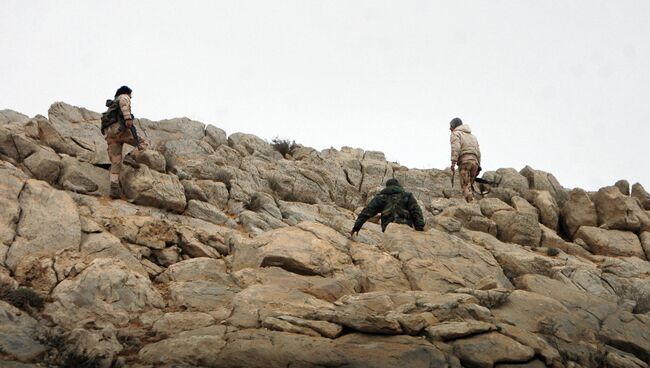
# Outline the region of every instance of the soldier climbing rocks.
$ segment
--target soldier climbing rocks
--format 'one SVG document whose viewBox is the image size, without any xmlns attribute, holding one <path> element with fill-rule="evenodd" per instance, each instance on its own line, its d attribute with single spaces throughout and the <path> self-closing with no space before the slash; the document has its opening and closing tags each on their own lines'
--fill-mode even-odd
<svg viewBox="0 0 650 368">
<path fill-rule="evenodd" d="M 122 86 L 116 91 L 114 100 L 108 100 L 106 103 L 108 109 L 102 116 L 102 133 L 104 133 L 108 148 L 108 154 L 111 162 L 110 171 L 110 196 L 113 198 L 120 198 L 122 194 L 121 188 L 119 180 L 122 162 L 137 167 L 136 157 L 149 146 L 146 141 L 139 139 L 133 127 L 133 115 L 131 111 L 131 106 L 132 90 L 126 86 Z M 123 144 L 125 143 L 135 146 L 137 148 L 127 154 L 122 161 Z"/>
<path fill-rule="evenodd" d="M 459 172 L 461 180 L 461 186 L 464 198 L 468 202 L 473 202 L 473 184 L 481 169 L 480 165 L 481 155 L 478 141 L 471 131 L 470 127 L 462 122 L 461 118 L 453 118 L 450 123 L 450 128 L 451 134 L 450 138 L 451 146 L 451 165 L 452 175 L 454 175 L 456 164 L 458 164 Z"/>
<path fill-rule="evenodd" d="M 388 180 L 384 189 L 374 197 L 368 205 L 359 215 L 351 232 L 351 235 L 358 234 L 365 222 L 380 212 L 382 233 L 391 222 L 409 225 L 419 231 L 423 231 L 425 224 L 421 209 L 413 195 L 409 192 L 405 191 L 397 180 L 393 178 Z"/>
</svg>

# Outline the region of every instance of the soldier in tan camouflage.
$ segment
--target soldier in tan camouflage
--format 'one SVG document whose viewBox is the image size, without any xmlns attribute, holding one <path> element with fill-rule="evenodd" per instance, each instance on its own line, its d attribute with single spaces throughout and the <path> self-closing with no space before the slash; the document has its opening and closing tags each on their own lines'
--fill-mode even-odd
<svg viewBox="0 0 650 368">
<path fill-rule="evenodd" d="M 451 146 L 451 164 L 452 176 L 455 172 L 455 167 L 458 163 L 461 186 L 464 198 L 468 202 L 472 202 L 474 198 L 472 189 L 475 179 L 481 170 L 480 165 L 481 155 L 479 145 L 476 137 L 472 134 L 469 126 L 465 124 L 458 118 L 454 118 L 450 123 L 450 128 L 451 134 L 450 138 Z"/>
<path fill-rule="evenodd" d="M 136 162 L 136 157 L 148 147 L 148 143 L 140 138 L 140 144 L 122 159 L 123 145 L 125 143 L 136 146 L 135 138 L 129 130 L 133 123 L 133 116 L 131 110 L 131 104 L 132 90 L 126 86 L 122 86 L 116 92 L 114 101 L 119 104 L 116 119 L 105 131 L 109 157 L 111 162 L 110 171 L 110 194 L 112 198 L 120 198 L 122 193 L 119 180 L 122 162 L 134 166 L 139 166 Z M 124 121 L 124 125 L 120 124 L 120 119 Z"/>
</svg>

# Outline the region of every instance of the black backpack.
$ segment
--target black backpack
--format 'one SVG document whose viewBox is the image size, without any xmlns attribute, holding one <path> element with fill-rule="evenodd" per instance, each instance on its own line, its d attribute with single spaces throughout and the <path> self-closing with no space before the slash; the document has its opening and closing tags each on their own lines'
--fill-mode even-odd
<svg viewBox="0 0 650 368">
<path fill-rule="evenodd" d="M 118 99 L 112 100 L 108 99 L 105 104 L 108 109 L 102 114 L 101 119 L 101 133 L 105 135 L 105 130 L 113 124 L 118 122 L 121 116 L 121 112 Z"/>
</svg>

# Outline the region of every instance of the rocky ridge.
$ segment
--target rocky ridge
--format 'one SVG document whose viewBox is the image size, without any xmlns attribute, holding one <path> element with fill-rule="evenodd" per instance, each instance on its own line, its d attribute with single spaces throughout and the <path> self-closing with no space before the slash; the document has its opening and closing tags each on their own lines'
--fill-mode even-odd
<svg viewBox="0 0 650 368">
<path fill-rule="evenodd" d="M 108 200 L 108 159 L 97 113 L 58 102 L 51 106 L 47 116 L 29 117 L 10 110 L 0 110 L 0 342 L 0 366 L 161 367 L 649 367 L 650 352 L 650 196 L 641 185 L 620 181 L 594 192 L 563 188 L 553 175 L 530 167 L 485 172 L 484 179 L 501 179 L 501 185 L 475 204 L 465 204 L 457 187 L 451 188 L 450 171 L 409 169 L 386 160 L 382 153 L 349 148 L 318 150 L 300 146 L 283 156 L 264 140 L 249 134 L 227 132 L 186 118 L 159 121 L 139 120 L 135 126 L 152 145 L 137 169 L 125 166 L 121 174 L 125 200 Z M 424 233 L 392 223 L 384 234 L 376 223 L 367 223 L 357 238 L 348 237 L 356 214 L 391 177 L 397 178 L 419 201 L 428 223 Z"/>
</svg>

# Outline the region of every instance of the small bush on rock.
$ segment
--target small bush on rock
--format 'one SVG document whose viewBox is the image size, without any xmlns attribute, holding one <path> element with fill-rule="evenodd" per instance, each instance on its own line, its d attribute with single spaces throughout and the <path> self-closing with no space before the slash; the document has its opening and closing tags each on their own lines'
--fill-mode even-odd
<svg viewBox="0 0 650 368">
<path fill-rule="evenodd" d="M 291 141 L 287 139 L 280 139 L 276 137 L 272 141 L 271 146 L 283 156 L 283 157 L 288 154 L 292 154 L 293 152 L 298 146 L 295 142 L 296 141 Z"/>
</svg>

